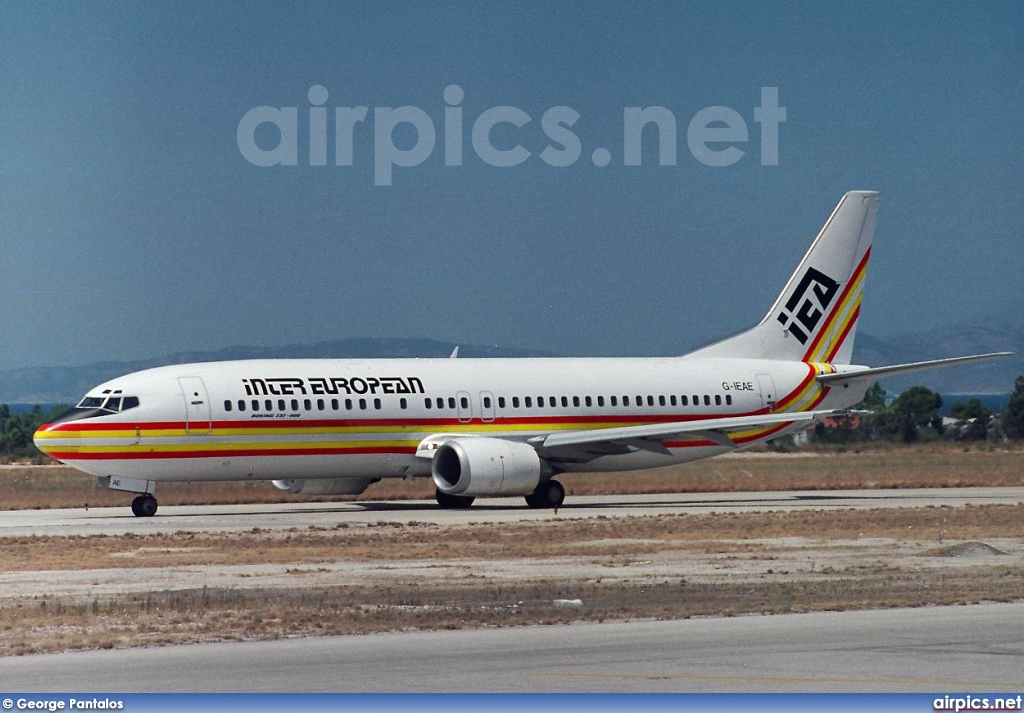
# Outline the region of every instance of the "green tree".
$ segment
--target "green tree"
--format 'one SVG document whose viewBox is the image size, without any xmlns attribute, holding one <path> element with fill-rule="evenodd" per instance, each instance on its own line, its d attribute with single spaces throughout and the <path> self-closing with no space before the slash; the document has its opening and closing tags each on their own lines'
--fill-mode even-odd
<svg viewBox="0 0 1024 713">
<path fill-rule="evenodd" d="M 986 440 L 989 422 L 992 416 L 992 411 L 982 405 L 978 398 L 971 398 L 967 403 L 959 402 L 955 403 L 950 411 L 950 417 L 962 422 L 957 438 L 964 440 Z"/>
<path fill-rule="evenodd" d="M 886 392 L 879 382 L 875 382 L 868 389 L 862 401 L 853 408 L 873 411 L 880 411 L 886 408 Z"/>
<path fill-rule="evenodd" d="M 937 434 L 942 432 L 941 418 L 939 414 L 942 404 L 942 396 L 922 386 L 915 386 L 901 393 L 892 404 L 892 408 L 897 418 L 897 427 L 900 439 L 906 442 L 912 442 L 919 439 L 919 429 L 926 426 L 931 426 Z"/>
<path fill-rule="evenodd" d="M 1007 437 L 1014 440 L 1024 439 L 1024 376 L 1018 376 L 1015 381 L 1014 388 L 1008 405 L 1002 415 L 1002 425 Z"/>
</svg>

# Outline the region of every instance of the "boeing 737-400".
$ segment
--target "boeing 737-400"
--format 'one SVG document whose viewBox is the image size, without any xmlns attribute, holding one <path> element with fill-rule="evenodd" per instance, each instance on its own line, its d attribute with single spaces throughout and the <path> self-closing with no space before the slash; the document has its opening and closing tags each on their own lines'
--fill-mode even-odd
<svg viewBox="0 0 1024 713">
<path fill-rule="evenodd" d="M 532 508 L 558 508 L 566 492 L 555 476 L 564 472 L 626 471 L 687 462 L 742 449 L 808 427 L 816 418 L 857 405 L 872 382 L 886 376 L 1000 356 L 989 354 L 876 368 L 850 364 L 879 199 L 877 192 L 853 191 L 843 197 L 761 322 L 747 331 L 679 357 L 640 358 L 261 360 L 187 364 L 150 369 L 117 378 L 94 388 L 76 406 L 35 432 L 35 445 L 55 459 L 95 476 L 100 486 L 138 494 L 131 507 L 138 517 L 156 514 L 155 484 L 161 481 L 271 481 L 281 490 L 304 494 L 358 494 L 382 478 L 432 477 L 441 507 L 468 507 L 477 496 L 523 496 Z"/>
</svg>

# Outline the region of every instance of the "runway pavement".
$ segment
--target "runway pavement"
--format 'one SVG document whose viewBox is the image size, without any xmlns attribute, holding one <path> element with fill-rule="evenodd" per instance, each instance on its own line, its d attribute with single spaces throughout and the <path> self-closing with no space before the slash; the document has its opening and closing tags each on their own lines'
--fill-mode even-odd
<svg viewBox="0 0 1024 713">
<path fill-rule="evenodd" d="M 960 488 L 771 492 L 585 496 L 570 498 L 557 514 L 549 510 L 531 510 L 519 498 L 481 499 L 469 510 L 441 510 L 435 503 L 426 501 L 312 503 L 304 501 L 282 504 L 191 506 L 162 506 L 154 518 L 134 518 L 129 507 L 30 511 L 0 511 L 0 537 L 40 535 L 109 535 L 183 531 L 237 531 L 255 528 L 332 527 L 340 523 L 353 524 L 427 522 L 443 524 L 463 524 L 471 522 L 506 522 L 558 518 L 619 517 L 667 514 L 841 508 L 881 508 L 979 504 L 1015 504 L 1024 502 L 1024 487 L 995 487 L 991 488 Z"/>
<path fill-rule="evenodd" d="M 487 692 L 749 692 L 997 692 L 1016 695 L 1024 690 L 1024 603 L 912 609 L 736 617 L 732 618 L 392 634 L 41 655 L 0 659 L 0 686 L 7 691 L 108 693 L 152 691 L 251 692 Z"/>
</svg>

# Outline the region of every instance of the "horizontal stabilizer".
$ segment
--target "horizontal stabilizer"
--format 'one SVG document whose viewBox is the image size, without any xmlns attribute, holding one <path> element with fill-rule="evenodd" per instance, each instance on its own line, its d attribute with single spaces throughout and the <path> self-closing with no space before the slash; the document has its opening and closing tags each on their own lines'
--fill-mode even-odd
<svg viewBox="0 0 1024 713">
<path fill-rule="evenodd" d="M 853 382 L 876 380 L 887 377 L 911 373 L 961 364 L 1011 356 L 1013 352 L 998 352 L 992 353 L 926 361 L 904 364 L 819 375 L 816 380 L 823 385 L 832 387 Z"/>
</svg>

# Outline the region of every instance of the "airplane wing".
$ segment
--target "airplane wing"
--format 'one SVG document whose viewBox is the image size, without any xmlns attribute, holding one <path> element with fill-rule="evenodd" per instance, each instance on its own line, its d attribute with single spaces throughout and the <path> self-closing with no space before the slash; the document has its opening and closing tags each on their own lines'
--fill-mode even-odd
<svg viewBox="0 0 1024 713">
<path fill-rule="evenodd" d="M 819 411 L 765 414 L 624 427 L 560 432 L 543 435 L 528 440 L 542 456 L 558 460 L 586 461 L 602 455 L 621 454 L 643 450 L 666 454 L 671 454 L 664 442 L 687 436 L 704 439 L 723 446 L 734 448 L 740 447 L 729 436 L 728 431 L 783 424 L 802 423 L 840 412 L 828 410 Z"/>
<path fill-rule="evenodd" d="M 1010 356 L 1013 352 L 998 352 L 992 353 L 918 362 L 905 364 L 818 375 L 817 382 L 830 387 L 847 386 L 853 383 L 878 380 L 885 377 L 944 367 L 959 364 Z"/>
</svg>

